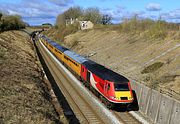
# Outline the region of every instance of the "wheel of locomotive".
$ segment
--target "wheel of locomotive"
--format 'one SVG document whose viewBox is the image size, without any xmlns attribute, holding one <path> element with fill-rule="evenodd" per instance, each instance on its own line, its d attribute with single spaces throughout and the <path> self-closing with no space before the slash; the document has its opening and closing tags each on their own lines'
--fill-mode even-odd
<svg viewBox="0 0 180 124">
<path fill-rule="evenodd" d="M 83 80 L 81 76 L 79 76 L 79 77 L 80 82 L 84 81 Z"/>
<path fill-rule="evenodd" d="M 106 99 L 104 99 L 104 103 L 107 108 L 108 108 L 108 103 Z"/>
<path fill-rule="evenodd" d="M 82 83 L 85 87 L 85 82 L 86 81 L 82 80 Z"/>
<path fill-rule="evenodd" d="M 84 83 L 85 87 L 88 87 L 88 84 L 85 80 Z"/>
<path fill-rule="evenodd" d="M 94 94 L 94 90 L 93 92 L 94 89 L 91 85 L 90 87 L 90 92 L 91 90 Z"/>
<path fill-rule="evenodd" d="M 104 96 L 100 95 L 100 100 L 103 104 L 103 97 Z"/>
<path fill-rule="evenodd" d="M 92 87 L 92 91 L 95 96 L 97 96 L 96 90 L 93 88 Z"/>
<path fill-rule="evenodd" d="M 94 93 L 99 99 L 99 95 L 98 92 L 94 89 Z"/>
<path fill-rule="evenodd" d="M 90 86 L 91 88 L 90 84 L 87 84 L 87 87 L 90 91 Z"/>
<path fill-rule="evenodd" d="M 108 109 L 111 109 L 112 108 L 112 104 L 107 100 L 105 100 L 105 104 Z"/>
</svg>

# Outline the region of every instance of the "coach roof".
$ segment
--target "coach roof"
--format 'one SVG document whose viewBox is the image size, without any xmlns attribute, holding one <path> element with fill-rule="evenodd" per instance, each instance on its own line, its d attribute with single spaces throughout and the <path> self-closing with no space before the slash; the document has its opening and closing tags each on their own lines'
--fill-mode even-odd
<svg viewBox="0 0 180 124">
<path fill-rule="evenodd" d="M 69 49 L 59 45 L 58 43 L 55 47 L 62 52 L 65 52 L 63 51 L 69 50 Z"/>
<path fill-rule="evenodd" d="M 75 53 L 75 52 L 68 50 L 67 50 L 63 53 L 66 55 L 77 62 L 81 64 L 86 61 L 87 61 L 87 59 L 78 54 Z"/>
</svg>

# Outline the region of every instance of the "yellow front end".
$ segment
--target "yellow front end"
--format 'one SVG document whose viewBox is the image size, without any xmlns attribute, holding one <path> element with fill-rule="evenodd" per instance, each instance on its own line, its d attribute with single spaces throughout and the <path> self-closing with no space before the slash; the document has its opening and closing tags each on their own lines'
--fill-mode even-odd
<svg viewBox="0 0 180 124">
<path fill-rule="evenodd" d="M 116 100 L 118 100 L 119 102 L 119 100 L 123 102 L 132 102 L 133 101 L 133 97 L 131 91 L 115 91 L 115 96 Z"/>
</svg>

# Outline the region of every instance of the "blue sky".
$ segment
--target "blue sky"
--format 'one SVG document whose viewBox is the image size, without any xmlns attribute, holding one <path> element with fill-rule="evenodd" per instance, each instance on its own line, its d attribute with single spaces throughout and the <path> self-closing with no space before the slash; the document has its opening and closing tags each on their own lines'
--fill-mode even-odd
<svg viewBox="0 0 180 124">
<path fill-rule="evenodd" d="M 43 23 L 50 23 L 54 24 L 56 20 L 57 15 L 62 13 L 68 9 L 69 7 L 78 6 L 79 6 L 85 9 L 89 7 L 98 7 L 103 14 L 108 14 L 112 16 L 112 22 L 117 23 L 121 22 L 123 18 L 130 18 L 136 14 L 140 18 L 150 18 L 155 20 L 159 18 L 161 16 L 162 19 L 167 21 L 169 22 L 180 23 L 180 0 L 0 0 L 0 11 L 7 14 L 16 14 L 21 15 L 24 21 L 25 21 L 31 25 L 39 25 Z"/>
</svg>

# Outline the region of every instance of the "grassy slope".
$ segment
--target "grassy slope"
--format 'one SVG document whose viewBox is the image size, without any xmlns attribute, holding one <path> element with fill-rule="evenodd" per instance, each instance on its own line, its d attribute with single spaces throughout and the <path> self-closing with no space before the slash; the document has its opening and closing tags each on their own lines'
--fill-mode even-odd
<svg viewBox="0 0 180 124">
<path fill-rule="evenodd" d="M 56 123 L 60 122 L 56 113 L 51 103 L 50 102 L 50 98 L 46 88 L 43 83 L 42 77 L 38 67 L 34 52 L 32 48 L 32 44 L 30 43 L 29 36 L 23 32 L 17 31 L 9 31 L 0 34 L 0 91 L 0 124 L 7 123 L 28 123 L 28 124 L 32 123 L 36 124 L 47 123 Z"/>
</svg>

